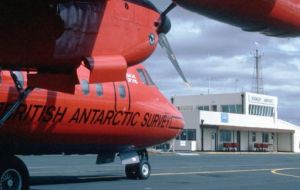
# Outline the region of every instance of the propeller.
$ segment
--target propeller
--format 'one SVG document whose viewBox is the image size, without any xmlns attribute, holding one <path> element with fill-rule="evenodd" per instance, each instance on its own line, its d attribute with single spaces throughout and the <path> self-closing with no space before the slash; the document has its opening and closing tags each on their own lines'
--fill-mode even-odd
<svg viewBox="0 0 300 190">
<path fill-rule="evenodd" d="M 159 36 L 159 43 L 163 50 L 164 49 L 165 50 L 167 54 L 169 59 L 182 79 L 186 84 L 186 85 L 190 87 L 190 85 L 185 76 L 182 70 L 179 65 L 178 61 L 175 55 L 167 38 L 166 35 L 171 29 L 171 22 L 167 15 L 170 11 L 176 7 L 176 5 L 173 1 L 173 3 L 171 3 L 165 11 L 161 13 L 160 20 L 160 24 L 157 31 Z"/>
</svg>

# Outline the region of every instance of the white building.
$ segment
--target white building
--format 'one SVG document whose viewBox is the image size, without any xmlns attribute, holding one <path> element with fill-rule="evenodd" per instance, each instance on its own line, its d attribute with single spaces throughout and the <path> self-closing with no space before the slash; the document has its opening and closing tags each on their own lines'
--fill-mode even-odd
<svg viewBox="0 0 300 190">
<path fill-rule="evenodd" d="M 169 144 L 174 150 L 211 151 L 265 151 L 300 152 L 300 128 L 288 122 L 278 119 L 278 101 L 277 97 L 250 93 L 234 93 L 230 94 L 218 94 L 206 95 L 184 96 L 177 96 L 173 98 L 173 102 L 183 114 L 186 124 L 185 128 L 181 135 L 177 137 L 178 138 Z"/>
</svg>

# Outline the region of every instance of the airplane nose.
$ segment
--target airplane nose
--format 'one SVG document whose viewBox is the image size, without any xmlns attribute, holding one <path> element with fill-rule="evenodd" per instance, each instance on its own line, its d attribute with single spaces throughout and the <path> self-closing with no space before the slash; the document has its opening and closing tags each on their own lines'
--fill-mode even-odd
<svg viewBox="0 0 300 190">
<path fill-rule="evenodd" d="M 178 130 L 180 133 L 183 128 L 184 130 L 185 123 L 184 119 L 181 113 L 180 114 L 179 110 L 177 116 L 173 117 L 172 126 L 173 128 Z"/>
</svg>

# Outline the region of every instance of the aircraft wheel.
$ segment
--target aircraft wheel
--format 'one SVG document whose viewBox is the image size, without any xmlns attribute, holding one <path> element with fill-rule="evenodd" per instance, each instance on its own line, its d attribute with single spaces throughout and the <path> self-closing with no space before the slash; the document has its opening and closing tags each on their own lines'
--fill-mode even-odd
<svg viewBox="0 0 300 190">
<path fill-rule="evenodd" d="M 15 156 L 11 156 L 13 157 L 4 157 L 0 159 L 0 189 L 3 190 L 28 190 L 29 188 L 29 174 L 27 168 L 24 163 L 20 159 Z"/>
<path fill-rule="evenodd" d="M 140 161 L 142 162 L 138 164 L 137 171 L 138 169 L 137 174 L 138 178 L 144 180 L 149 178 L 151 173 L 151 167 L 148 161 Z"/>
</svg>

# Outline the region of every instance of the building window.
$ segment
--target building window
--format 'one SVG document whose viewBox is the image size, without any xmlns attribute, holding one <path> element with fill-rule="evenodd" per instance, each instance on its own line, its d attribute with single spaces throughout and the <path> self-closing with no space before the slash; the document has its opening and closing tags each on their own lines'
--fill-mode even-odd
<svg viewBox="0 0 300 190">
<path fill-rule="evenodd" d="M 223 105 L 221 106 L 222 112 L 227 113 L 229 113 L 229 106 L 227 105 Z"/>
<path fill-rule="evenodd" d="M 119 93 L 121 98 L 125 98 L 126 97 L 126 93 L 125 86 L 122 84 L 120 84 L 119 87 Z"/>
<path fill-rule="evenodd" d="M 250 103 L 249 108 L 249 115 L 265 116 L 270 117 L 274 116 L 274 108 L 269 106 L 252 105 L 251 105 Z"/>
<path fill-rule="evenodd" d="M 184 140 L 192 141 L 196 141 L 196 129 L 184 129 L 180 135 L 175 139 L 177 140 L 181 140 L 186 141 Z"/>
<path fill-rule="evenodd" d="M 274 108 L 271 108 L 271 112 L 270 116 L 274 116 Z"/>
<path fill-rule="evenodd" d="M 255 108 L 254 115 L 259 115 L 259 106 L 255 105 L 254 108 Z"/>
<path fill-rule="evenodd" d="M 197 109 L 200 110 L 209 111 L 209 106 L 197 106 Z"/>
<path fill-rule="evenodd" d="M 268 116 L 268 107 L 266 106 L 264 106 L 264 116 Z"/>
<path fill-rule="evenodd" d="M 192 141 L 196 141 L 196 129 L 188 129 L 187 132 L 187 137 L 188 139 L 186 140 Z"/>
<path fill-rule="evenodd" d="M 249 115 L 252 115 L 252 109 L 253 111 L 252 107 L 254 106 L 250 105 L 249 104 L 249 108 L 248 111 Z"/>
<path fill-rule="evenodd" d="M 204 110 L 203 106 L 197 106 L 197 108 L 199 111 Z"/>
<path fill-rule="evenodd" d="M 98 96 L 102 96 L 103 94 L 103 88 L 102 84 L 96 84 L 96 92 Z"/>
<path fill-rule="evenodd" d="M 236 113 L 236 106 L 234 105 L 229 105 L 229 112 L 232 113 Z"/>
<path fill-rule="evenodd" d="M 252 132 L 252 142 L 256 142 L 256 132 Z"/>
<path fill-rule="evenodd" d="M 183 141 L 187 140 L 187 134 L 186 130 L 183 130 L 181 134 L 178 136 L 177 136 L 176 140 L 185 140 Z"/>
<path fill-rule="evenodd" d="M 232 140 L 231 135 L 232 137 L 232 132 L 227 130 L 221 130 L 220 133 L 220 141 L 225 142 L 231 142 L 232 141 L 231 138 Z"/>
<path fill-rule="evenodd" d="M 243 112 L 242 107 L 243 106 L 239 104 L 237 105 L 223 105 L 221 106 L 222 112 L 229 113 L 237 113 L 242 114 Z"/>
<path fill-rule="evenodd" d="M 269 133 L 264 133 L 266 132 L 262 133 L 263 144 L 264 143 L 268 143 L 269 141 Z"/>
<path fill-rule="evenodd" d="M 87 80 L 81 80 L 82 93 L 85 95 L 88 95 L 89 93 L 89 84 Z"/>
<path fill-rule="evenodd" d="M 238 104 L 240 105 L 236 105 L 236 108 L 237 112 L 235 113 L 239 113 L 242 114 L 243 112 L 242 105 Z"/>
<path fill-rule="evenodd" d="M 271 139 L 274 140 L 275 134 L 276 133 L 272 133 L 271 135 Z"/>
<path fill-rule="evenodd" d="M 272 116 L 272 110 L 269 106 L 267 109 L 267 116 Z"/>
<path fill-rule="evenodd" d="M 179 110 L 184 111 L 192 111 L 193 110 L 193 106 L 179 106 Z"/>
<path fill-rule="evenodd" d="M 212 105 L 212 111 L 217 112 L 217 105 Z"/>
</svg>

